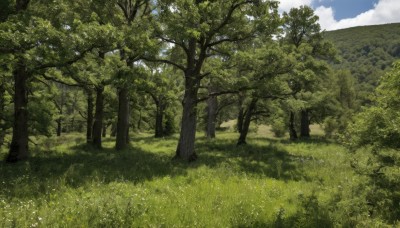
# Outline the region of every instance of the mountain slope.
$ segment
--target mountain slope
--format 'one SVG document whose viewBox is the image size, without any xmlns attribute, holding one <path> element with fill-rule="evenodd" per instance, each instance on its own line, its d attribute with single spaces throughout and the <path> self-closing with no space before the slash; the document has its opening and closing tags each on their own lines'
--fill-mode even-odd
<svg viewBox="0 0 400 228">
<path fill-rule="evenodd" d="M 368 100 L 368 94 L 371 93 L 376 86 L 381 75 L 383 75 L 386 70 L 390 68 L 393 62 L 400 59 L 400 23 L 380 25 L 357 27 L 326 32 L 325 37 L 333 42 L 338 50 L 341 57 L 341 63 L 333 65 L 337 69 L 349 69 L 353 75 L 359 82 L 357 90 L 361 92 L 359 96 L 362 100 Z"/>
</svg>

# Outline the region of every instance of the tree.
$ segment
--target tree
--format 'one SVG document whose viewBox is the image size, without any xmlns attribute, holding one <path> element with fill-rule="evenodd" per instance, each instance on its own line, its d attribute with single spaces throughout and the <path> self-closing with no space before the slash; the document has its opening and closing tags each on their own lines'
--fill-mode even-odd
<svg viewBox="0 0 400 228">
<path fill-rule="evenodd" d="M 27 98 L 27 91 L 26 84 L 27 80 L 30 75 L 26 68 L 26 64 L 22 58 L 18 61 L 17 67 L 13 70 L 14 86 L 14 120 L 12 142 L 11 142 L 9 154 L 6 160 L 9 162 L 14 162 L 18 160 L 22 160 L 28 158 L 28 133 L 27 131 L 28 127 Z M 17 0 L 15 8 L 16 13 L 23 14 L 26 10 L 29 4 L 29 0 Z"/>
<path fill-rule="evenodd" d="M 271 40 L 267 43 L 264 43 L 258 48 L 243 51 L 241 54 L 239 51 L 237 58 L 239 72 L 244 79 L 238 81 L 243 86 L 244 82 L 247 82 L 244 87 L 247 92 L 247 101 L 247 105 L 242 106 L 243 108 L 240 112 L 238 124 L 240 131 L 240 135 L 237 144 L 238 145 L 246 144 L 246 140 L 252 118 L 258 115 L 265 115 L 268 110 L 257 110 L 257 105 L 260 101 L 270 99 L 282 99 L 290 95 L 290 91 L 287 85 L 283 79 L 287 77 L 285 75 L 291 72 L 293 67 L 293 61 L 292 57 L 283 51 L 277 42 Z M 241 92 L 243 102 L 245 93 Z"/>
<path fill-rule="evenodd" d="M 209 76 L 202 81 L 199 91 L 199 101 L 205 101 L 204 116 L 200 117 L 203 118 L 205 132 L 207 139 L 212 139 L 216 137 L 216 128 L 219 124 L 217 118 L 222 109 L 233 103 L 227 98 L 238 93 L 238 86 L 232 76 L 235 74 L 236 70 L 233 58 L 233 54 L 229 54 L 229 52 L 225 52 L 218 56 L 214 56 L 206 60 L 203 67 L 204 71 L 209 72 Z M 228 50 L 235 47 L 230 45 L 225 47 Z"/>
<path fill-rule="evenodd" d="M 359 101 L 357 99 L 355 89 L 356 83 L 355 79 L 349 70 L 339 70 L 329 74 L 332 75 L 326 80 L 323 81 L 325 90 L 319 92 L 326 98 L 320 99 L 319 103 L 315 105 L 315 110 L 314 115 L 316 119 L 323 123 L 324 130 L 327 137 L 337 136 L 337 134 L 344 131 L 351 119 L 360 107 Z"/>
<path fill-rule="evenodd" d="M 152 46 L 149 36 L 151 30 L 149 26 L 152 15 L 150 14 L 152 9 L 151 5 L 153 1 L 147 0 L 117 0 L 116 3 L 117 6 L 123 14 L 123 21 L 119 25 L 119 29 L 125 34 L 119 45 L 121 60 L 126 61 L 126 67 L 119 73 L 120 83 L 118 83 L 118 99 L 119 103 L 117 124 L 116 133 L 116 149 L 119 150 L 125 149 L 129 142 L 129 116 L 130 112 L 129 101 L 129 81 L 132 77 L 125 78 L 125 81 L 120 79 L 125 76 L 129 76 L 129 68 L 133 68 L 135 67 L 134 63 L 141 59 L 142 56 L 149 47 Z"/>
<path fill-rule="evenodd" d="M 309 6 L 302 6 L 298 8 L 292 8 L 289 13 L 284 12 L 284 28 L 285 36 L 283 42 L 294 46 L 293 50 L 296 54 L 298 63 L 294 72 L 293 77 L 289 82 L 291 87 L 297 92 L 293 95 L 293 99 L 299 99 L 303 96 L 303 107 L 300 107 L 300 136 L 303 138 L 310 138 L 310 112 L 312 108 L 311 103 L 306 100 L 312 98 L 315 91 L 319 90 L 318 86 L 322 76 L 326 75 L 329 69 L 327 64 L 324 60 L 331 58 L 336 54 L 332 44 L 324 39 L 318 20 L 318 16 L 314 15 L 314 11 Z M 297 133 L 295 129 L 295 110 L 290 110 L 289 126 L 290 138 L 297 139 Z"/>
<path fill-rule="evenodd" d="M 167 111 L 169 107 L 178 99 L 179 92 L 181 85 L 180 75 L 176 75 L 179 73 L 170 66 L 166 64 L 162 64 L 149 62 L 145 64 L 149 69 L 149 73 L 145 79 L 144 77 L 142 88 L 140 88 L 150 95 L 156 107 L 155 116 L 155 122 L 154 126 L 156 138 L 161 138 L 172 133 L 166 131 L 165 127 L 166 123 Z"/>
<path fill-rule="evenodd" d="M 237 42 L 251 38 L 255 34 L 255 30 L 263 26 L 267 29 L 277 16 L 277 6 L 276 2 L 264 1 L 266 2 L 241 0 L 217 1 L 185 0 L 178 0 L 174 1 L 159 1 L 158 17 L 161 24 L 157 35 L 159 39 L 180 48 L 185 57 L 177 60 L 165 59 L 159 59 L 158 61 L 170 64 L 183 71 L 185 80 L 185 94 L 182 102 L 183 108 L 180 137 L 176 152 L 176 158 L 182 159 L 188 161 L 196 160 L 197 156 L 195 152 L 196 117 L 197 113 L 196 109 L 198 101 L 198 92 L 202 79 L 209 76 L 209 72 L 204 71 L 203 66 L 207 58 L 218 53 L 219 47 L 224 44 Z"/>
<path fill-rule="evenodd" d="M 17 0 L 15 7 L 15 15 L 11 17 L 5 22 L 0 24 L 0 31 L 1 35 L 0 44 L 0 50 L 1 54 L 9 58 L 12 63 L 12 67 L 14 83 L 14 120 L 12 141 L 7 159 L 8 162 L 13 162 L 25 159 L 29 156 L 28 145 L 28 90 L 27 81 L 32 78 L 43 74 L 47 69 L 69 65 L 84 57 L 86 53 L 97 47 L 105 44 L 108 40 L 106 35 L 111 35 L 109 26 L 91 22 L 92 23 L 84 24 L 78 19 L 72 17 L 67 7 L 58 7 L 57 3 L 46 4 L 46 7 L 41 7 L 42 2 L 31 2 L 28 0 Z M 66 10 L 64 14 L 60 14 L 60 11 Z"/>
</svg>

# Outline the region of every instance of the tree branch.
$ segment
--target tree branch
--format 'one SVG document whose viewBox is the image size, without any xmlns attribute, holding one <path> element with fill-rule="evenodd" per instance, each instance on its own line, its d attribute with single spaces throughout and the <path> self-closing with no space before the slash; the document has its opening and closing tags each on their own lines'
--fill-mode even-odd
<svg viewBox="0 0 400 228">
<path fill-rule="evenodd" d="M 242 5 L 253 2 L 250 0 L 245 0 L 247 1 L 240 2 L 236 4 L 232 4 L 226 16 L 223 20 L 220 25 L 219 25 L 208 34 L 208 38 L 210 39 L 219 31 L 228 24 L 229 24 L 230 19 L 231 19 L 234 12 L 234 11 Z"/>
<path fill-rule="evenodd" d="M 184 50 L 187 55 L 189 52 L 188 48 L 186 47 L 184 43 L 178 42 L 174 40 L 164 37 L 160 36 L 155 36 L 158 38 L 162 40 L 163 41 L 174 44 L 180 47 Z"/>
<path fill-rule="evenodd" d="M 146 57 L 142 57 L 141 59 L 151 62 L 159 62 L 164 63 L 175 66 L 177 68 L 185 72 L 186 70 L 186 68 L 185 67 L 181 65 L 176 63 L 169 60 L 163 59 L 154 59 Z"/>
<path fill-rule="evenodd" d="M 85 50 L 78 55 L 71 59 L 62 63 L 58 62 L 54 63 L 48 63 L 37 66 L 39 67 L 34 68 L 34 70 L 38 70 L 43 69 L 55 67 L 62 67 L 68 65 L 70 65 L 78 61 L 83 58 L 84 58 L 85 54 L 91 51 L 96 47 L 93 46 Z"/>
<path fill-rule="evenodd" d="M 45 79 L 51 81 L 59 83 L 65 85 L 73 87 L 81 87 L 81 85 L 77 84 L 73 84 L 68 82 L 62 81 L 62 80 L 51 77 L 45 75 L 45 73 L 41 74 L 38 75 L 42 76 Z"/>
<path fill-rule="evenodd" d="M 208 96 L 201 98 L 198 99 L 197 102 L 198 103 L 202 102 L 210 98 L 211 97 L 218 96 L 226 94 L 235 94 L 240 92 L 240 90 L 226 90 L 228 91 L 224 91 L 209 93 Z"/>
</svg>

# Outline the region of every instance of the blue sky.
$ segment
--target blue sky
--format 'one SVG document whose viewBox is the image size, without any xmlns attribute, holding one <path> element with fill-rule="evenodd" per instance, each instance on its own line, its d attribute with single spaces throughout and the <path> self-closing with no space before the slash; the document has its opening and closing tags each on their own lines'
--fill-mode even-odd
<svg viewBox="0 0 400 228">
<path fill-rule="evenodd" d="M 333 30 L 351 27 L 360 26 L 381 24 L 394 23 L 400 23 L 400 0 L 280 0 L 280 12 L 287 11 L 294 7 L 298 7 L 302 5 L 308 5 L 315 9 L 315 14 L 319 16 L 320 20 L 319 22 L 322 28 L 328 30 Z"/>
<path fill-rule="evenodd" d="M 330 7 L 333 9 L 335 13 L 334 18 L 337 20 L 356 17 L 358 15 L 369 10 L 373 9 L 375 4 L 379 1 L 375 0 L 323 0 L 321 1 L 316 1 L 312 4 L 314 8 L 316 8 L 322 6 L 326 7 Z"/>
</svg>

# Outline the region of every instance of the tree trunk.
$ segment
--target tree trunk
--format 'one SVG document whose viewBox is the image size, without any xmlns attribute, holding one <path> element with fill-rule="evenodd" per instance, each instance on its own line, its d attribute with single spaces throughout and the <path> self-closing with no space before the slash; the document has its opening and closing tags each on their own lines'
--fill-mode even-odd
<svg viewBox="0 0 400 228">
<path fill-rule="evenodd" d="M 59 114 L 60 116 L 57 120 L 57 136 L 61 136 L 62 130 L 62 121 L 63 109 L 65 98 L 65 90 L 64 85 L 61 85 L 61 88 L 59 88 L 61 91 L 61 95 L 60 102 L 58 105 L 56 101 L 56 106 L 57 106 L 59 110 Z"/>
<path fill-rule="evenodd" d="M 92 134 L 93 118 L 94 120 L 93 113 L 93 107 L 94 109 L 93 100 L 93 94 L 91 90 L 90 89 L 86 89 L 87 97 L 87 128 L 86 137 L 87 143 L 91 143 L 92 141 Z"/>
<path fill-rule="evenodd" d="M 207 99 L 207 118 L 206 135 L 208 139 L 212 139 L 216 137 L 215 135 L 216 123 L 217 114 L 218 108 L 218 100 L 216 96 L 212 96 Z"/>
<path fill-rule="evenodd" d="M 114 121 L 111 125 L 111 131 L 110 136 L 112 137 L 116 137 L 117 127 L 116 128 L 116 124 Z"/>
<path fill-rule="evenodd" d="M 31 74 L 27 69 L 25 62 L 22 59 L 17 65 L 13 72 L 14 84 L 14 117 L 12 139 L 8 155 L 7 154 L 6 162 L 15 162 L 29 158 L 28 143 L 28 113 L 27 109 L 28 99 L 28 94 L 27 81 Z M 16 2 L 15 9 L 17 13 L 21 12 L 27 9 L 30 0 L 17 0 Z"/>
<path fill-rule="evenodd" d="M 16 0 L 16 11 L 19 12 L 27 9 L 27 8 L 29 4 L 30 0 Z"/>
<path fill-rule="evenodd" d="M 28 112 L 27 108 L 28 102 L 28 95 L 27 80 L 31 74 L 27 70 L 25 64 L 21 61 L 17 66 L 13 73 L 14 81 L 14 114 L 13 133 L 9 153 L 6 159 L 7 162 L 15 162 L 29 158 L 28 143 Z"/>
<path fill-rule="evenodd" d="M 126 133 L 126 144 L 129 145 L 130 141 L 130 137 L 129 133 L 130 127 L 130 121 L 131 111 L 129 102 L 129 98 L 128 100 L 127 109 L 127 118 Z"/>
<path fill-rule="evenodd" d="M 4 82 L 1 82 L 0 87 L 0 149 L 3 145 L 4 143 L 5 133 L 6 135 L 5 116 L 5 87 L 3 83 Z"/>
<path fill-rule="evenodd" d="M 58 137 L 61 136 L 62 128 L 62 124 L 61 117 L 56 121 L 57 123 L 57 133 L 56 133 Z"/>
<path fill-rule="evenodd" d="M 248 108 L 246 111 L 246 115 L 245 115 L 242 127 L 239 138 L 237 143 L 238 147 L 240 145 L 246 144 L 246 140 L 250 125 L 253 112 L 255 110 L 258 99 L 254 98 L 253 98 L 250 103 Z"/>
<path fill-rule="evenodd" d="M 301 128 L 300 137 L 303 138 L 310 138 L 310 129 L 309 125 L 310 125 L 309 115 L 309 111 L 308 110 L 305 110 L 301 111 Z"/>
<path fill-rule="evenodd" d="M 164 136 L 164 129 L 163 125 L 164 109 L 165 109 L 164 106 L 162 99 L 160 98 L 156 103 L 156 115 L 155 132 L 155 138 L 160 138 Z"/>
<path fill-rule="evenodd" d="M 141 128 L 142 116 L 142 112 L 139 108 L 139 116 L 137 124 L 137 129 L 140 133 Z"/>
<path fill-rule="evenodd" d="M 92 143 L 96 148 L 101 149 L 102 147 L 102 132 L 103 122 L 104 102 L 104 98 L 103 91 L 104 93 L 104 88 L 105 87 L 101 86 L 96 88 L 96 101 L 95 118 L 93 126 L 93 139 Z"/>
<path fill-rule="evenodd" d="M 197 104 L 198 88 L 196 83 L 196 79 L 194 79 L 192 75 L 186 75 L 185 79 L 185 92 L 183 102 L 182 101 L 183 107 L 183 111 L 182 116 L 180 136 L 175 158 L 179 158 L 188 161 L 193 161 L 197 159 L 197 155 L 196 155 L 194 146 L 195 142 L 196 128 L 196 112 Z"/>
<path fill-rule="evenodd" d="M 102 137 L 105 138 L 107 133 L 107 126 L 105 123 L 103 126 L 102 133 Z"/>
<path fill-rule="evenodd" d="M 295 140 L 299 137 L 297 137 L 297 133 L 295 129 L 295 124 L 294 120 L 295 116 L 294 112 L 290 111 L 289 129 L 290 138 L 291 140 Z"/>
<path fill-rule="evenodd" d="M 245 115 L 243 105 L 244 99 L 242 95 L 239 95 L 239 101 L 238 105 L 239 107 L 239 111 L 237 121 L 237 130 L 240 134 L 242 132 L 244 117 L 244 113 Z"/>
<path fill-rule="evenodd" d="M 118 150 L 122 150 L 126 148 L 128 139 L 127 134 L 129 130 L 128 126 L 129 124 L 129 106 L 128 89 L 126 88 L 122 88 L 119 90 L 118 97 L 119 101 L 118 118 L 117 126 L 116 139 L 116 149 Z"/>
</svg>

